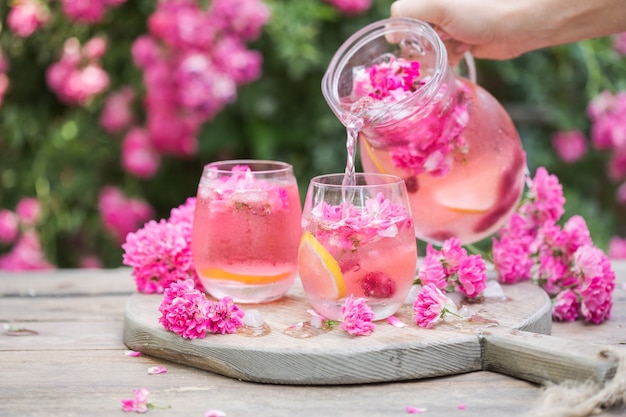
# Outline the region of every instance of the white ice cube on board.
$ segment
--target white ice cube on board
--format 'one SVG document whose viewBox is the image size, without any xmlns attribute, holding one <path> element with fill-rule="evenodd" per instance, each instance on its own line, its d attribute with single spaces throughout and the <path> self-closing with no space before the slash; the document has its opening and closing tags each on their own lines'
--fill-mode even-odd
<svg viewBox="0 0 626 417">
<path fill-rule="evenodd" d="M 245 315 L 243 319 L 243 324 L 247 326 L 254 327 L 261 327 L 265 323 L 260 311 L 256 309 L 251 309 L 246 311 L 245 310 Z"/>
</svg>

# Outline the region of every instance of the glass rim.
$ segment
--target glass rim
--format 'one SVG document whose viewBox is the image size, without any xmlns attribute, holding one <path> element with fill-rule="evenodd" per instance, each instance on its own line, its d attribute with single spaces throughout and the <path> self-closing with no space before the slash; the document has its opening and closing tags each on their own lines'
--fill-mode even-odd
<svg viewBox="0 0 626 417">
<path fill-rule="evenodd" d="M 293 166 L 289 163 L 283 161 L 260 159 L 234 159 L 230 160 L 221 160 L 208 163 L 204 166 L 203 171 L 211 170 L 212 172 L 223 173 L 232 173 L 232 168 L 239 165 L 244 165 L 250 167 L 252 173 L 258 174 L 271 173 L 289 172 L 293 171 Z M 265 169 L 254 169 L 254 165 L 265 165 Z M 269 168 L 273 166 L 276 168 Z"/>
<path fill-rule="evenodd" d="M 357 177 L 364 178 L 369 177 L 386 179 L 388 181 L 374 184 L 357 184 L 344 186 L 343 183 L 344 173 L 334 173 L 324 174 L 313 177 L 310 181 L 310 185 L 322 186 L 330 188 L 335 188 L 339 189 L 343 188 L 352 189 L 360 189 L 373 188 L 390 185 L 404 184 L 404 178 L 392 174 L 359 172 L 354 174 L 356 179 Z M 336 183 L 323 182 L 322 180 L 327 178 L 340 178 L 341 180 Z"/>
</svg>

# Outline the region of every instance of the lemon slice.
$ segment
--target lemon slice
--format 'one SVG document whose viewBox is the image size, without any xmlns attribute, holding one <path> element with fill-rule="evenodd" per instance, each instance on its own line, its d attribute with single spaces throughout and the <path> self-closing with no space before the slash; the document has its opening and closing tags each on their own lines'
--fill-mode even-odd
<svg viewBox="0 0 626 417">
<path fill-rule="evenodd" d="M 310 293 L 325 299 L 338 299 L 345 296 L 346 290 L 345 284 L 341 270 L 338 263 L 333 257 L 314 236 L 309 232 L 305 232 L 302 238 L 299 246 L 298 257 L 299 273 L 305 290 Z"/>
<path fill-rule="evenodd" d="M 383 174 L 387 174 L 387 172 L 380 161 L 379 160 L 374 153 L 373 148 L 369 142 L 361 136 L 361 137 L 358 139 L 363 141 L 363 145 L 362 147 L 365 151 L 365 152 L 372 163 L 379 172 Z"/>
<path fill-rule="evenodd" d="M 256 273 L 256 271 L 238 272 L 232 272 L 217 268 L 207 268 L 203 269 L 199 269 L 198 272 L 200 276 L 210 279 L 240 282 L 246 284 L 269 284 L 281 281 L 288 278 L 292 275 L 291 271 L 273 275 L 269 275 L 260 273 Z"/>
<path fill-rule="evenodd" d="M 467 176 L 461 179 L 458 178 L 445 185 L 437 185 L 433 194 L 436 202 L 442 206 L 456 212 L 471 214 L 479 214 L 484 213 L 491 209 L 496 203 L 497 197 L 497 189 L 494 178 L 498 178 L 489 171 L 479 175 Z"/>
</svg>

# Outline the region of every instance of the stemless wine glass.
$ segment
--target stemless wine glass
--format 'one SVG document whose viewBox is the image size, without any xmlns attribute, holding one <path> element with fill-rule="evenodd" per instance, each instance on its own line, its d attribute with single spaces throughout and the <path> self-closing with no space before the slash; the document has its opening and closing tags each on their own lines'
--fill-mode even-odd
<svg viewBox="0 0 626 417">
<path fill-rule="evenodd" d="M 194 265 L 204 287 L 209 294 L 217 298 L 229 296 L 237 303 L 258 303 L 267 302 L 280 298 L 292 285 L 297 274 L 297 257 L 298 245 L 301 235 L 301 207 L 297 183 L 290 165 L 285 162 L 257 160 L 231 160 L 211 163 L 205 166 L 199 184 L 192 233 L 192 254 Z"/>
<path fill-rule="evenodd" d="M 402 305 L 412 285 L 416 271 L 417 255 L 416 242 L 405 183 L 400 177 L 381 174 L 356 173 L 350 185 L 343 184 L 344 174 L 331 174 L 315 177 L 310 182 L 304 206 L 302 220 L 303 232 L 298 255 L 298 269 L 305 293 L 316 311 L 328 319 L 341 320 L 341 308 L 347 296 L 365 297 L 377 320 L 393 315 Z"/>
</svg>

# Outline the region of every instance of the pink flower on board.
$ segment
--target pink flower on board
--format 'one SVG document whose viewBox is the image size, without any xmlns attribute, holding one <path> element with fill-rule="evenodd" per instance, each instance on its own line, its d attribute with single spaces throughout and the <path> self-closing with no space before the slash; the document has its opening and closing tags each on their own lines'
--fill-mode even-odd
<svg viewBox="0 0 626 417">
<path fill-rule="evenodd" d="M 479 295 L 486 287 L 487 278 L 486 273 L 486 266 L 485 262 L 480 255 L 468 255 L 461 263 L 457 272 L 458 278 L 458 290 L 468 297 L 473 298 Z"/>
<path fill-rule="evenodd" d="M 446 296 L 434 284 L 426 284 L 420 291 L 417 298 L 414 303 L 414 312 L 417 325 L 421 327 L 431 328 L 441 320 L 445 318 L 446 314 L 456 314 L 457 308 L 453 301 Z"/>
<path fill-rule="evenodd" d="M 572 290 L 568 289 L 559 293 L 553 300 L 553 305 L 552 316 L 554 320 L 563 321 L 574 321 L 578 318 L 580 306 L 576 293 Z"/>
<path fill-rule="evenodd" d="M 134 396 L 132 399 L 121 399 L 123 412 L 132 412 L 143 413 L 147 412 L 150 405 L 148 399 L 150 392 L 149 388 L 138 388 L 133 390 Z"/>
<path fill-rule="evenodd" d="M 419 267 L 417 276 L 421 284 L 424 285 L 431 283 L 441 290 L 445 290 L 448 285 L 447 280 L 447 276 L 444 270 L 444 267 L 441 261 L 441 256 L 439 252 L 433 248 L 432 244 L 427 244 L 426 253 Z"/>
<path fill-rule="evenodd" d="M 20 37 L 24 38 L 28 37 L 36 31 L 41 26 L 48 22 L 50 15 L 48 8 L 41 0 L 14 0 L 10 5 L 10 10 L 7 17 L 7 24 L 11 31 Z"/>
<path fill-rule="evenodd" d="M 210 323 L 206 316 L 206 310 L 211 305 L 211 301 L 206 299 L 205 293 L 195 288 L 194 280 L 188 279 L 171 283 L 171 286 L 165 289 L 163 299 L 159 307 L 160 316 L 159 321 L 166 329 L 187 339 L 191 339 L 204 338 Z"/>
<path fill-rule="evenodd" d="M 218 301 L 204 305 L 204 314 L 207 320 L 207 329 L 213 333 L 228 334 L 235 333 L 238 327 L 243 326 L 243 318 L 245 314 L 234 302 L 231 297 L 224 297 Z"/>
<path fill-rule="evenodd" d="M 0 209 L 0 244 L 9 244 L 14 242 L 18 235 L 19 231 L 19 218 L 17 214 L 10 210 L 6 209 Z"/>
<path fill-rule="evenodd" d="M 552 144 L 558 156 L 566 163 L 572 163 L 577 161 L 583 157 L 587 152 L 587 141 L 585 136 L 580 130 L 572 130 L 568 131 L 560 131 L 555 133 L 552 138 Z"/>
<path fill-rule="evenodd" d="M 591 322 L 598 324 L 606 320 L 610 319 L 613 304 L 612 297 L 612 293 L 614 289 L 614 276 L 613 280 L 604 276 L 597 276 L 586 281 L 580 293 L 582 299 L 580 308 L 581 314 L 585 321 Z"/>
<path fill-rule="evenodd" d="M 364 298 L 354 298 L 351 294 L 345 301 L 341 309 L 341 314 L 342 318 L 341 325 L 341 329 L 354 336 L 360 336 L 369 335 L 375 330 L 376 326 L 373 322 L 374 314 L 371 309 L 367 304 L 367 300 Z"/>
</svg>

